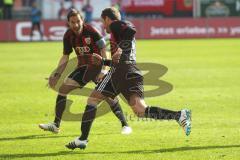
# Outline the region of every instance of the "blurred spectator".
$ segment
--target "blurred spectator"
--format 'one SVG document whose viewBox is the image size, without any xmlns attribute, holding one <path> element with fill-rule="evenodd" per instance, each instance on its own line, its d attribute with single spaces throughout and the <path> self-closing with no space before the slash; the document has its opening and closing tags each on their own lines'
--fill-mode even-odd
<svg viewBox="0 0 240 160">
<path fill-rule="evenodd" d="M 126 17 L 126 14 L 123 7 L 122 6 L 122 2 L 123 4 L 122 0 L 118 0 L 114 3 L 116 4 L 113 4 L 113 8 L 114 7 L 120 11 L 121 16 L 121 20 L 123 20 L 124 21 Z"/>
<path fill-rule="evenodd" d="M 61 6 L 59 11 L 58 12 L 58 19 L 61 20 L 65 20 L 66 18 L 66 17 L 68 11 L 64 6 L 64 2 L 61 2 L 60 4 Z"/>
<path fill-rule="evenodd" d="M 39 31 L 41 38 L 42 41 L 43 35 L 41 29 L 41 11 L 37 8 L 37 4 L 38 3 L 34 2 L 32 4 L 31 15 L 31 19 L 32 23 L 31 32 L 30 39 L 32 42 L 33 32 L 35 29 L 36 26 L 38 31 Z"/>
<path fill-rule="evenodd" d="M 13 0 L 3 0 L 4 7 L 3 8 L 3 18 L 6 19 L 12 19 L 12 14 Z"/>
<path fill-rule="evenodd" d="M 238 14 L 239 17 L 240 15 L 240 0 L 237 0 L 236 3 L 236 10 Z"/>
<path fill-rule="evenodd" d="M 22 0 L 22 4 L 23 6 L 27 6 L 31 7 L 33 2 L 36 0 Z"/>
<path fill-rule="evenodd" d="M 85 21 L 86 23 L 90 23 L 92 20 L 93 7 L 91 6 L 90 1 L 91 0 L 87 0 L 86 6 L 85 4 L 82 9 L 82 10 L 85 14 Z"/>
<path fill-rule="evenodd" d="M 72 9 L 76 9 L 75 5 L 74 0 L 69 0 L 71 1 L 71 5 L 68 10 L 69 11 Z"/>
<path fill-rule="evenodd" d="M 22 10 L 23 4 L 22 0 L 14 0 L 14 3 L 13 10 L 19 10 L 17 11 Z"/>
<path fill-rule="evenodd" d="M 3 19 L 3 2 L 4 1 L 0 0 L 0 19 Z"/>
<path fill-rule="evenodd" d="M 229 16 L 230 14 L 230 9 L 228 7 L 218 0 L 215 1 L 215 2 L 208 7 L 207 6 L 206 12 L 206 16 L 208 17 L 221 16 L 219 17 L 225 16 Z"/>
</svg>

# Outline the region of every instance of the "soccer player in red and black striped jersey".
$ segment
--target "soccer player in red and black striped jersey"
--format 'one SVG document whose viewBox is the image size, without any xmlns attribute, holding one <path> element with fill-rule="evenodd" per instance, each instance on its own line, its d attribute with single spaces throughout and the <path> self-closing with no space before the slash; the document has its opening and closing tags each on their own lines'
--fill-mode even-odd
<svg viewBox="0 0 240 160">
<path fill-rule="evenodd" d="M 111 44 L 112 60 L 116 63 L 112 64 L 112 65 L 110 70 L 100 83 L 99 82 L 97 86 L 90 96 L 89 101 L 92 107 L 96 106 L 103 100 L 107 97 L 115 98 L 118 94 L 122 94 L 128 102 L 136 116 L 156 119 L 171 120 L 176 120 L 179 124 L 184 130 L 185 134 L 188 136 L 191 130 L 191 113 L 189 109 L 184 109 L 179 111 L 175 111 L 169 110 L 155 106 L 149 106 L 145 103 L 144 99 L 143 90 L 143 77 L 140 70 L 136 67 L 136 55 L 135 36 L 136 30 L 131 24 L 121 21 L 121 17 L 119 11 L 114 8 L 107 8 L 102 11 L 101 17 L 105 28 L 107 32 L 111 34 Z M 84 127 L 89 129 L 83 130 L 81 136 L 72 141 L 66 145 L 67 148 L 72 149 L 78 148 L 83 149 L 86 147 L 88 141 L 88 137 L 91 126 L 91 123 Z M 94 114 L 91 115 L 92 123 L 95 116 Z M 105 64 L 110 62 L 103 59 L 104 63 Z"/>
<path fill-rule="evenodd" d="M 83 22 L 83 19 L 79 11 L 71 9 L 67 16 L 69 28 L 64 35 L 63 42 L 63 54 L 61 58 L 56 72 L 49 79 L 49 83 L 50 87 L 54 88 L 65 68 L 69 59 L 69 56 L 74 50 L 77 56 L 78 60 L 78 65 L 74 71 L 72 72 L 61 86 L 56 100 L 55 114 L 55 118 L 53 123 L 45 124 L 40 124 L 39 127 L 44 130 L 53 132 L 58 134 L 62 116 L 65 109 L 66 105 L 67 94 L 73 90 L 77 88 L 81 88 L 85 86 L 88 82 L 92 81 L 96 83 L 100 82 L 104 75 L 107 73 L 106 66 L 102 66 L 97 59 L 103 57 L 107 58 L 105 47 L 105 40 L 97 30 L 91 26 Z M 127 123 L 117 98 L 114 99 L 108 98 L 106 100 L 110 106 L 113 112 L 120 121 L 122 125 L 122 134 L 131 134 L 131 129 Z M 83 124 L 88 122 L 88 111 L 96 112 L 96 108 L 91 106 L 91 102 L 87 102 L 90 106 L 85 108 L 85 114 L 83 114 L 82 120 Z M 85 130 L 84 125 L 82 125 L 80 129 Z"/>
</svg>

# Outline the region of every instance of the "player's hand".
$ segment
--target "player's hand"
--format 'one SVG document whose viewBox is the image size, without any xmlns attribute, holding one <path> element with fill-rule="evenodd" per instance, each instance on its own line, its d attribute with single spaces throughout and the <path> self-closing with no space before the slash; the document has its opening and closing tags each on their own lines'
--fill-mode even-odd
<svg viewBox="0 0 240 160">
<path fill-rule="evenodd" d="M 95 53 L 93 53 L 93 55 L 91 57 L 91 63 L 94 65 L 101 65 L 102 63 L 102 57 L 99 55 Z"/>
<path fill-rule="evenodd" d="M 119 63 L 120 58 L 122 54 L 122 50 L 123 49 L 119 48 L 118 49 L 114 54 L 112 57 L 113 64 L 114 63 L 116 64 Z"/>
<path fill-rule="evenodd" d="M 48 83 L 49 87 L 50 87 L 54 89 L 54 88 L 56 85 L 60 77 L 60 74 L 53 74 L 55 75 L 51 75 L 48 79 Z"/>
<path fill-rule="evenodd" d="M 96 79 L 97 84 L 98 83 L 101 82 L 103 78 L 106 74 L 102 72 L 100 72 Z"/>
</svg>

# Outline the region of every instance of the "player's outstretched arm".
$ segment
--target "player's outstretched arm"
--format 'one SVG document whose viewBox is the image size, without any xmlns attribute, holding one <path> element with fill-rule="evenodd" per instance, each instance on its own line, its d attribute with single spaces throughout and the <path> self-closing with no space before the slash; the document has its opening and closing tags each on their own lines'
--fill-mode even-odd
<svg viewBox="0 0 240 160">
<path fill-rule="evenodd" d="M 59 61 L 58 66 L 56 72 L 60 74 L 62 74 L 66 67 L 69 60 L 69 55 L 65 55 L 63 54 Z"/>
<path fill-rule="evenodd" d="M 49 78 L 49 82 L 48 82 L 50 87 L 53 88 L 54 88 L 57 83 L 57 82 L 61 76 L 61 75 L 65 69 L 69 60 L 69 55 L 65 55 L 63 54 L 59 61 L 57 69 L 54 74 L 52 74 Z"/>
</svg>

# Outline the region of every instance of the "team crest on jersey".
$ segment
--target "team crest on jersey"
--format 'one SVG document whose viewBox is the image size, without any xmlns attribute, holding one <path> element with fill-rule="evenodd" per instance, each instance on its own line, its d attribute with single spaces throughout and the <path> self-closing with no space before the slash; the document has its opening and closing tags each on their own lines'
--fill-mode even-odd
<svg viewBox="0 0 240 160">
<path fill-rule="evenodd" d="M 88 45 L 91 44 L 91 39 L 92 38 L 88 37 L 84 39 L 87 45 L 88 43 Z"/>
</svg>

